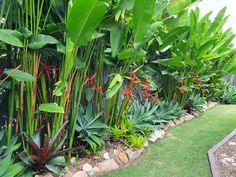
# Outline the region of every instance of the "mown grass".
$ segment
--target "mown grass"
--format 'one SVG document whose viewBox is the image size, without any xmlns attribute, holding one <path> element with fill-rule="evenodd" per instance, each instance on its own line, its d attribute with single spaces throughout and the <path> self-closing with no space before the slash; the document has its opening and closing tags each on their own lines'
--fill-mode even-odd
<svg viewBox="0 0 236 177">
<path fill-rule="evenodd" d="M 104 175 L 103 177 L 210 177 L 211 175 L 207 154 L 208 150 L 222 139 L 234 129 L 236 128 L 236 106 L 232 105 L 220 105 L 206 112 L 198 119 L 193 120 L 180 126 L 170 129 L 164 139 L 155 143 L 150 146 L 148 151 L 142 159 L 132 165 Z"/>
</svg>

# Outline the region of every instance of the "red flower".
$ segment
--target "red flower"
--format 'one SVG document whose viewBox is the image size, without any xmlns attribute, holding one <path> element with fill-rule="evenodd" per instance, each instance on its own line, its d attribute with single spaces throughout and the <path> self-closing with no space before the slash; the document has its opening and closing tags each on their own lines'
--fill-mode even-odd
<svg viewBox="0 0 236 177">
<path fill-rule="evenodd" d="M 89 83 L 87 84 L 89 85 L 95 85 L 95 81 L 96 73 L 90 77 L 87 77 L 85 81 L 85 84 Z"/>
<path fill-rule="evenodd" d="M 159 104 L 161 104 L 161 102 L 160 102 L 158 94 L 156 94 L 155 99 L 155 101 Z"/>
<path fill-rule="evenodd" d="M 97 88 L 97 92 L 101 94 L 104 94 L 103 89 L 103 85 L 102 85 Z"/>
<path fill-rule="evenodd" d="M 126 87 L 125 88 L 123 91 L 125 96 L 130 97 L 134 96 L 133 95 L 133 89 L 130 89 Z"/>
<path fill-rule="evenodd" d="M 49 80 L 50 79 L 50 75 L 51 73 L 55 74 L 57 70 L 58 72 L 59 68 L 55 67 L 56 66 L 52 67 L 47 66 L 49 65 L 43 64 L 41 68 L 39 70 L 38 78 L 40 78 L 40 77 L 43 73 L 44 71 L 47 76 Z"/>
</svg>

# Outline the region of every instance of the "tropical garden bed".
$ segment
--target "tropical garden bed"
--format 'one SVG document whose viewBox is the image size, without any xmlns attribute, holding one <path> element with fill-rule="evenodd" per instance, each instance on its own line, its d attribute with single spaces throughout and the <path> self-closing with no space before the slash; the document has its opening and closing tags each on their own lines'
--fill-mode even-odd
<svg viewBox="0 0 236 177">
<path fill-rule="evenodd" d="M 209 13 L 200 19 L 200 9 L 188 10 L 197 0 L 114 0 L 51 0 L 47 1 L 43 0 L 0 0 L 0 113 L 1 117 L 0 148 L 0 165 L 4 170 L 0 171 L 0 176 L 27 176 L 40 175 L 49 172 L 58 177 L 70 163 L 77 162 L 82 163 L 82 157 L 93 157 L 103 151 L 105 147 L 119 145 L 121 151 L 118 155 L 119 161 L 127 162 L 128 153 L 126 148 L 142 149 L 148 140 L 153 142 L 164 134 L 164 130 L 190 119 L 206 109 L 208 102 L 215 101 L 229 104 L 236 103 L 236 88 L 223 81 L 225 76 L 236 73 L 236 51 L 232 44 L 235 35 L 231 29 L 224 30 L 224 24 L 227 20 L 226 8 L 222 9 L 212 21 Z M 110 152 L 102 155 L 108 157 Z M 186 118 L 179 118 L 184 114 Z"/>
</svg>

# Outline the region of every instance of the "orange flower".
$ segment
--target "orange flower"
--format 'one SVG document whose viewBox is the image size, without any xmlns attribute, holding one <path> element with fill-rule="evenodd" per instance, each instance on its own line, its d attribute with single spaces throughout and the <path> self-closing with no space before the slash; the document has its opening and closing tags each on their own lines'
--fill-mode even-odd
<svg viewBox="0 0 236 177">
<path fill-rule="evenodd" d="M 187 88 L 184 86 L 180 88 L 182 94 L 187 93 Z"/>
<path fill-rule="evenodd" d="M 125 88 L 123 91 L 125 96 L 130 97 L 134 96 L 133 95 L 133 89 L 130 89 L 126 87 Z"/>
</svg>

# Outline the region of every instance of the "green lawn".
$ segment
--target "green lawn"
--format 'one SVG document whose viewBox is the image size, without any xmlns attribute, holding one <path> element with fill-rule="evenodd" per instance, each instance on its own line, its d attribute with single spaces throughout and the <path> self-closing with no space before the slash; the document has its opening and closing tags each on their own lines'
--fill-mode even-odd
<svg viewBox="0 0 236 177">
<path fill-rule="evenodd" d="M 164 139 L 155 143 L 150 146 L 148 151 L 142 159 L 132 165 L 104 175 L 103 177 L 210 177 L 211 175 L 208 162 L 207 151 L 218 142 L 222 139 L 236 127 L 236 106 L 230 105 L 220 105 L 210 110 L 209 110 L 202 115 L 200 119 L 196 119 L 177 127 L 170 129 Z"/>
</svg>

